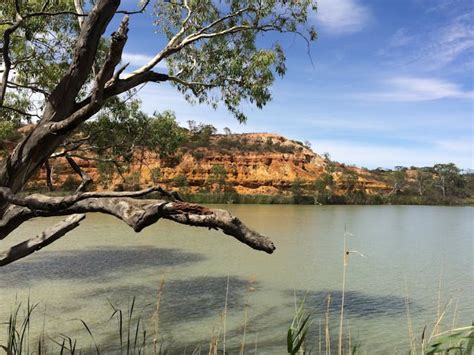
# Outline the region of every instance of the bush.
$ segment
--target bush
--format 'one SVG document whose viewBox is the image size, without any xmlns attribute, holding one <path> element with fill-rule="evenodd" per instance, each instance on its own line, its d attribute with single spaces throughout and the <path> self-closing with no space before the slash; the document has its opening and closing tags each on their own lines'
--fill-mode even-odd
<svg viewBox="0 0 474 355">
<path fill-rule="evenodd" d="M 66 179 L 61 186 L 61 189 L 65 191 L 73 191 L 78 187 L 79 183 L 77 180 L 70 175 L 66 178 Z"/>
<path fill-rule="evenodd" d="M 140 190 L 140 172 L 136 171 L 134 171 L 129 175 L 124 178 L 124 189 L 127 190 L 136 191 Z"/>
<path fill-rule="evenodd" d="M 184 174 L 179 174 L 172 179 L 172 182 L 173 186 L 181 188 L 181 187 L 185 187 L 189 186 L 189 184 L 187 178 Z"/>
<path fill-rule="evenodd" d="M 191 154 L 196 161 L 200 161 L 201 160 L 205 157 L 205 153 L 201 151 L 197 150 L 193 150 L 191 153 Z"/>
<path fill-rule="evenodd" d="M 151 174 L 151 178 L 154 184 L 158 183 L 163 176 L 160 168 L 158 167 L 154 167 L 156 168 L 152 168 L 150 172 Z"/>
<path fill-rule="evenodd" d="M 15 123 L 10 121 L 0 120 L 0 144 L 5 141 L 16 141 L 19 137 L 19 133 L 17 132 Z"/>
</svg>

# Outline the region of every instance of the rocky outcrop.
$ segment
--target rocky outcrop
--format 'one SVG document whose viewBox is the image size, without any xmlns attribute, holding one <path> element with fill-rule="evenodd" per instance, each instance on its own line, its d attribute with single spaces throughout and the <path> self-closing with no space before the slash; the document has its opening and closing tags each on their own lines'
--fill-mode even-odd
<svg viewBox="0 0 474 355">
<path fill-rule="evenodd" d="M 104 164 L 94 160 L 75 159 L 78 164 L 94 181 L 94 188 L 98 190 L 108 189 L 141 188 L 159 183 L 170 188 L 174 187 L 194 192 L 205 190 L 231 189 L 241 194 L 290 194 L 296 183 L 306 193 L 310 193 L 314 188 L 314 184 L 327 169 L 329 161 L 300 142 L 288 139 L 280 135 L 267 133 L 248 133 L 244 134 L 214 135 L 205 145 L 189 145 L 180 149 L 174 159 L 160 159 L 156 152 L 136 150 L 133 164 L 120 174 L 116 172 L 107 175 L 104 171 Z M 348 167 L 335 162 L 338 172 L 333 172 L 336 194 L 344 189 L 341 170 L 351 171 L 357 175 L 356 186 L 369 195 L 389 188 L 386 183 L 377 180 L 366 170 L 354 167 Z M 78 184 L 79 178 L 68 165 L 64 158 L 52 160 L 54 186 L 72 185 Z M 43 168 L 34 180 L 32 184 L 45 186 L 46 174 Z"/>
</svg>

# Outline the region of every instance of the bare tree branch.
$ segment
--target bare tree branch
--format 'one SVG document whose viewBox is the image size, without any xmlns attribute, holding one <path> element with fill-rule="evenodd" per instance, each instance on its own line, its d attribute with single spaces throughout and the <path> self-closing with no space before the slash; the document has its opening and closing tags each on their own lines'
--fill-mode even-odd
<svg viewBox="0 0 474 355">
<path fill-rule="evenodd" d="M 74 0 L 74 5 L 77 13 L 83 15 L 84 13 L 83 7 L 82 4 L 82 0 Z M 78 17 L 78 20 L 79 28 L 82 29 L 83 23 L 84 22 L 82 17 Z"/>
<path fill-rule="evenodd" d="M 14 112 L 26 117 L 33 117 L 42 118 L 37 114 L 35 114 L 20 110 L 20 109 L 4 105 L 0 105 L 0 112 L 2 109 Z"/>
<path fill-rule="evenodd" d="M 60 238 L 73 229 L 79 226 L 79 223 L 85 218 L 85 214 L 75 214 L 47 229 L 39 235 L 33 238 L 20 243 L 3 252 L 0 252 L 0 267 L 4 266 L 27 256 L 47 246 Z"/>
<path fill-rule="evenodd" d="M 4 31 L 3 36 L 3 46 L 2 50 L 3 64 L 4 67 L 2 77 L 0 89 L 0 107 L 2 107 L 4 102 L 7 88 L 7 85 L 11 68 L 12 63 L 10 57 L 10 37 L 20 26 L 23 20 L 20 18 L 13 24 Z"/>
<path fill-rule="evenodd" d="M 91 212 L 99 212 L 112 215 L 122 220 L 138 232 L 161 219 L 167 219 L 182 224 L 193 226 L 222 230 L 222 232 L 235 238 L 254 249 L 271 253 L 276 249 L 270 239 L 250 229 L 227 211 L 218 209 L 213 209 L 180 201 L 167 201 L 146 199 L 142 200 L 125 197 L 103 197 L 115 195 L 120 196 L 126 193 L 83 193 L 80 199 L 73 196 L 62 198 L 55 198 L 42 195 L 34 195 L 24 198 L 6 196 L 3 188 L 2 192 L 9 201 L 16 204 L 22 204 L 27 206 L 13 208 L 5 214 L 0 227 L 0 239 L 7 230 L 13 230 L 14 225 L 18 225 L 34 217 L 40 217 L 57 216 Z M 133 193 L 126 192 L 129 197 Z M 29 207 L 37 208 L 33 210 Z"/>
<path fill-rule="evenodd" d="M 186 0 L 184 3 L 184 7 L 186 11 L 186 15 L 184 20 L 179 31 L 172 37 L 164 48 L 156 55 L 150 61 L 140 68 L 134 71 L 125 78 L 128 78 L 140 74 L 151 71 L 155 66 L 165 58 L 172 54 L 176 52 L 176 44 L 182 35 L 186 32 L 189 21 L 192 15 L 192 11 Z"/>
<path fill-rule="evenodd" d="M 45 164 L 44 162 L 44 166 L 46 171 L 46 181 L 48 188 L 49 192 L 54 191 L 54 186 L 52 176 L 52 169 L 50 163 L 49 165 L 49 160 L 46 160 Z"/>
<path fill-rule="evenodd" d="M 53 211 L 57 209 L 65 209 L 80 201 L 90 198 L 109 198 L 124 197 L 128 198 L 133 197 L 141 197 L 157 191 L 162 195 L 167 197 L 174 198 L 174 195 L 168 192 L 159 186 L 156 186 L 138 191 L 109 192 L 80 192 L 73 195 L 62 197 L 52 197 L 39 194 L 35 194 L 25 197 L 21 197 L 12 193 L 10 189 L 4 187 L 0 187 L 0 198 L 5 200 L 17 206 L 27 207 L 33 210 L 42 210 Z"/>
<path fill-rule="evenodd" d="M 77 188 L 75 192 L 77 193 L 81 192 L 86 191 L 88 187 L 93 181 L 91 177 L 84 171 L 81 169 L 79 165 L 75 162 L 73 158 L 68 155 L 66 155 L 66 159 L 71 167 L 81 178 L 81 183 Z"/>
<path fill-rule="evenodd" d="M 34 92 L 40 93 L 44 95 L 46 97 L 50 95 L 47 91 L 43 89 L 33 85 L 29 84 L 23 84 L 15 82 L 9 81 L 8 80 L 7 85 L 10 88 L 18 89 L 21 88 L 30 90 Z"/>
</svg>

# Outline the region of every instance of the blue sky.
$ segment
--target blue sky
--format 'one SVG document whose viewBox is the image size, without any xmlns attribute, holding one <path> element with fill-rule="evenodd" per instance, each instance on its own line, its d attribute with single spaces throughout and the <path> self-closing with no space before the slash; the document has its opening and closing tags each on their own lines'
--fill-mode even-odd
<svg viewBox="0 0 474 355">
<path fill-rule="evenodd" d="M 310 141 L 316 153 L 329 152 L 335 160 L 366 167 L 421 166 L 452 162 L 465 169 L 474 168 L 473 156 L 474 42 L 474 6 L 472 0 L 371 0 L 319 0 L 318 11 L 310 19 L 316 26 L 319 37 L 311 46 L 314 67 L 309 57 L 304 42 L 293 35 L 279 37 L 287 53 L 287 75 L 282 79 L 278 79 L 272 89 L 273 100 L 262 111 L 247 105 L 245 110 L 249 118 L 247 124 L 241 125 L 224 109 L 215 110 L 205 105 L 190 106 L 172 86 L 149 84 L 140 91 L 144 110 L 150 113 L 167 109 L 175 111 L 179 121 L 184 123 L 188 120 L 210 123 L 221 129 L 227 127 L 236 132 L 274 132 L 293 139 Z M 132 68 L 143 64 L 159 49 L 163 42 L 154 32 L 151 13 L 131 18 L 129 38 L 123 60 L 130 63 Z M 125 0 L 126 5 L 134 4 L 134 0 Z"/>
</svg>

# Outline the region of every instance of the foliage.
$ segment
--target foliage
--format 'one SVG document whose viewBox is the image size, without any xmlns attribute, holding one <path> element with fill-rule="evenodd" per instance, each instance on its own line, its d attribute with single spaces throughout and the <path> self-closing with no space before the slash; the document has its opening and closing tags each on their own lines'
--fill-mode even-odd
<svg viewBox="0 0 474 355">
<path fill-rule="evenodd" d="M 186 131 L 177 123 L 174 113 L 170 111 L 165 111 L 162 113 L 155 113 L 149 124 L 149 136 L 148 140 L 145 140 L 145 146 L 149 147 L 153 150 L 159 153 L 160 158 L 164 158 L 173 155 L 177 150 L 186 141 L 187 137 Z"/>
<path fill-rule="evenodd" d="M 467 355 L 472 353 L 474 349 L 474 325 L 466 327 L 453 329 L 438 335 L 433 338 L 426 347 L 425 352 L 427 355 L 431 355 L 439 353 Z"/>
<path fill-rule="evenodd" d="M 128 175 L 124 177 L 124 185 L 123 187 L 125 190 L 136 191 L 140 190 L 140 172 L 138 171 L 134 171 Z"/>
<path fill-rule="evenodd" d="M 0 119 L 0 155 L 2 155 L 6 153 L 6 149 L 7 147 L 5 143 L 8 142 L 13 142 L 17 140 L 19 136 L 16 125 L 13 121 L 11 121 Z"/>
<path fill-rule="evenodd" d="M 292 322 L 288 330 L 287 335 L 287 350 L 290 355 L 295 355 L 301 351 L 304 355 L 304 351 L 302 348 L 309 330 L 311 323 L 311 315 L 306 313 L 304 306 L 304 299 L 299 306 L 296 311 Z"/>
<path fill-rule="evenodd" d="M 182 174 L 178 174 L 178 175 L 174 177 L 172 182 L 173 186 L 181 188 L 185 188 L 189 186 L 189 184 L 186 175 Z"/>
<path fill-rule="evenodd" d="M 333 190 L 335 186 L 334 178 L 332 174 L 326 171 L 326 172 L 322 173 L 320 177 L 314 182 L 314 186 L 316 193 L 317 201 L 320 203 L 328 203 L 330 202 L 333 194 Z"/>
<path fill-rule="evenodd" d="M 21 319 L 20 311 L 23 305 L 19 303 L 12 312 L 7 323 L 7 342 L 4 346 L 0 344 L 0 349 L 2 349 L 8 354 L 22 354 L 28 352 L 29 350 L 28 338 L 32 313 L 39 304 L 31 304 L 29 298 L 26 307 L 26 311 L 23 318 Z M 37 348 L 41 349 L 41 339 Z"/>
<path fill-rule="evenodd" d="M 12 121 L 4 120 L 0 120 L 0 144 L 5 141 L 14 141 L 18 138 L 17 125 Z"/>
<path fill-rule="evenodd" d="M 423 167 L 419 168 L 415 167 L 396 167 L 395 170 L 388 170 L 380 168 L 376 169 L 370 171 L 374 178 L 380 180 L 385 181 L 393 188 L 387 195 L 380 194 L 381 202 L 385 203 L 402 204 L 457 204 L 467 200 L 470 196 L 474 196 L 474 190 L 469 183 L 471 178 L 470 172 L 463 172 L 453 163 L 437 164 L 432 167 Z"/>
<path fill-rule="evenodd" d="M 74 191 L 76 188 L 78 184 L 76 179 L 69 175 L 62 184 L 61 189 L 65 191 Z"/>
<path fill-rule="evenodd" d="M 122 159 L 126 162 L 130 162 L 134 157 L 134 149 L 138 147 L 146 148 L 159 154 L 160 158 L 164 158 L 173 154 L 186 138 L 185 130 L 178 125 L 175 115 L 171 112 L 155 113 L 151 118 L 140 110 L 141 101 L 137 100 L 124 101 L 114 97 L 108 106 L 101 113 L 97 119 L 86 123 L 83 127 L 83 135 L 89 137 L 89 147 L 92 152 L 105 158 Z"/>
<path fill-rule="evenodd" d="M 201 192 L 190 194 L 182 194 L 182 197 L 187 201 L 194 203 L 224 203 L 247 204 L 293 204 L 294 200 L 292 196 L 276 195 L 270 195 L 256 194 L 250 195 L 248 194 L 244 195 L 238 194 L 233 191 L 227 191 L 225 192 L 217 192 L 213 193 L 205 192 Z"/>
<path fill-rule="evenodd" d="M 163 175 L 160 168 L 158 167 L 154 167 L 156 168 L 151 169 L 150 174 L 151 174 L 151 178 L 154 184 L 156 184 L 160 181 L 163 176 Z"/>
<path fill-rule="evenodd" d="M 211 136 L 217 132 L 217 130 L 213 125 L 200 123 L 198 125 L 195 121 L 191 120 L 188 123 L 189 131 L 189 135 L 188 142 L 186 146 L 190 149 L 194 149 L 198 147 L 208 147 L 210 144 L 210 140 Z"/>
<path fill-rule="evenodd" d="M 100 182 L 105 185 L 107 185 L 111 182 L 115 169 L 114 165 L 110 162 L 98 161 L 97 164 L 97 170 L 99 174 L 100 178 Z"/>
<path fill-rule="evenodd" d="M 217 191 L 221 191 L 225 190 L 227 183 L 227 172 L 224 166 L 220 164 L 217 164 L 212 166 L 210 174 L 207 181 L 207 184 L 211 186 L 216 185 Z"/>
<path fill-rule="evenodd" d="M 224 2 L 204 1 L 189 1 L 188 5 L 192 15 L 183 31 L 183 36 L 195 33 L 201 29 L 203 25 L 212 24 L 204 42 L 196 43 L 190 39 L 190 43 L 168 59 L 169 70 L 171 74 L 180 73 L 183 80 L 208 84 L 190 87 L 179 83 L 174 83 L 190 102 L 205 102 L 215 107 L 220 102 L 242 122 L 247 119 L 240 107 L 241 101 L 248 101 L 261 108 L 272 98 L 268 87 L 273 83 L 275 74 L 282 76 L 286 72 L 284 52 L 280 44 L 275 42 L 267 48 L 258 48 L 258 33 L 269 31 L 302 33 L 309 41 L 317 38 L 314 29 L 306 25 L 310 11 L 315 8 L 315 3 L 309 0 L 295 1 L 272 0 L 263 2 L 258 0 L 252 0 L 244 2 L 233 0 Z M 161 0 L 155 5 L 156 28 L 158 33 L 163 33 L 171 40 L 183 23 L 183 7 L 178 3 Z M 227 14 L 226 20 L 218 20 Z"/>
<path fill-rule="evenodd" d="M 13 33 L 10 39 L 10 59 L 15 65 L 15 72 L 13 81 L 16 85 L 14 90 L 10 90 L 5 98 L 5 105 L 0 105 L 0 115 L 10 120 L 23 121 L 30 121 L 37 113 L 42 111 L 45 103 L 44 99 L 47 94 L 51 92 L 69 67 L 73 53 L 72 48 L 77 37 L 78 31 L 78 21 L 70 16 L 35 16 L 28 19 L 22 23 L 19 30 Z M 21 9 L 23 13 L 32 13 L 44 11 L 54 12 L 61 11 L 75 11 L 73 1 L 49 1 L 45 9 L 43 1 L 21 1 Z M 0 6 L 1 19 L 15 21 L 15 1 L 1 1 Z M 1 24 L 0 29 L 0 36 L 8 29 L 8 24 Z M 103 57 L 106 45 L 104 40 L 102 51 L 98 58 Z M 41 97 L 36 100 L 31 100 L 32 92 Z M 18 111 L 9 110 L 4 107 L 12 107 Z M 26 116 L 20 112 L 27 112 Z"/>
<path fill-rule="evenodd" d="M 433 168 L 436 177 L 434 185 L 440 188 L 442 192 L 444 198 L 450 194 L 453 195 L 458 195 L 460 190 L 464 187 L 464 179 L 460 174 L 460 170 L 453 162 L 448 164 L 436 164 Z"/>
</svg>

